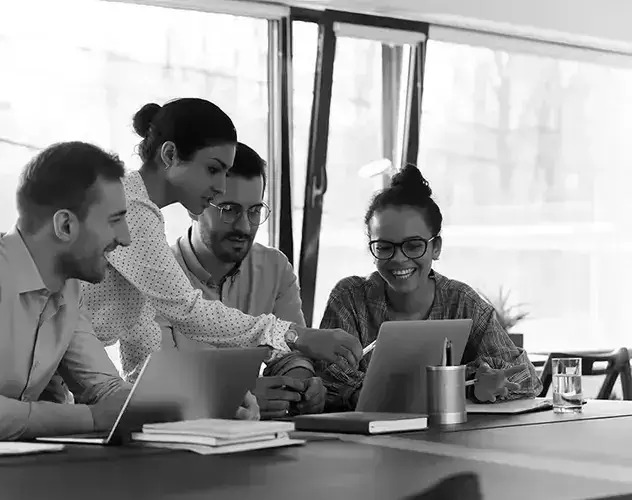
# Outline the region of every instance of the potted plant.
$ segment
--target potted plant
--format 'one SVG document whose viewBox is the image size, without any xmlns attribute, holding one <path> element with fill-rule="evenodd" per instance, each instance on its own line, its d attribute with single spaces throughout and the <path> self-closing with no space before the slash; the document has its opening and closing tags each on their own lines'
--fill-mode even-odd
<svg viewBox="0 0 632 500">
<path fill-rule="evenodd" d="M 510 290 L 505 291 L 501 285 L 497 296 L 492 300 L 486 295 L 479 291 L 480 295 L 495 309 L 498 320 L 503 327 L 510 335 L 515 344 L 519 347 L 523 347 L 523 335 L 511 331 L 515 325 L 527 317 L 529 313 L 520 308 L 525 305 L 521 303 L 510 305 L 509 299 L 510 295 Z"/>
</svg>

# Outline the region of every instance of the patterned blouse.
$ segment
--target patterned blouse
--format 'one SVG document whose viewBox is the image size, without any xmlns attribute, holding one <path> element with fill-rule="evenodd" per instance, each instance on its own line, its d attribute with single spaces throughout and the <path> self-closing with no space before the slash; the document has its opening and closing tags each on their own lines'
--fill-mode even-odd
<svg viewBox="0 0 632 500">
<path fill-rule="evenodd" d="M 139 171 L 127 172 L 123 180 L 127 202 L 127 220 L 131 237 L 131 246 L 120 247 L 108 255 L 109 267 L 105 281 L 96 284 L 82 283 L 86 304 L 92 315 L 93 326 L 97 337 L 108 346 L 120 340 L 121 359 L 124 376 L 133 382 L 147 356 L 161 347 L 161 329 L 155 318 L 158 313 L 187 337 L 219 347 L 242 347 L 266 345 L 274 350 L 274 358 L 289 352 L 284 336 L 290 324 L 269 314 L 254 317 L 227 307 L 219 301 L 204 299 L 201 291 L 194 288 L 178 263 L 166 239 L 163 215 L 158 206 L 151 201 Z"/>
<path fill-rule="evenodd" d="M 525 351 L 515 346 L 497 319 L 494 308 L 480 297 L 471 287 L 461 282 L 449 279 L 434 271 L 430 274 L 436 285 L 435 297 L 430 311 L 425 319 L 435 320 L 446 319 L 473 319 L 473 326 L 461 361 L 468 365 L 467 376 L 471 377 L 481 363 L 485 362 L 492 368 L 503 369 L 522 364 L 528 366 L 525 370 L 511 377 L 510 381 L 520 384 L 520 389 L 509 394 L 508 399 L 537 396 L 543 387 Z M 388 308 L 384 279 L 375 271 L 368 278 L 353 276 L 341 280 L 331 292 L 320 328 L 340 328 L 357 337 L 364 347 L 376 339 L 381 324 L 388 319 Z M 360 390 L 370 357 L 370 353 L 360 362 L 359 371 L 349 366 L 344 370 L 335 365 L 317 364 L 317 374 L 322 377 L 328 391 L 327 410 L 334 411 L 354 409 L 354 393 Z"/>
</svg>

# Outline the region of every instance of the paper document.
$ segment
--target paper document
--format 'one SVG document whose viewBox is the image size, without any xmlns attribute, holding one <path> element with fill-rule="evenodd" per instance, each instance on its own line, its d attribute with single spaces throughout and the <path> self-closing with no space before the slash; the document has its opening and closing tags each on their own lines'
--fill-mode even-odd
<svg viewBox="0 0 632 500">
<path fill-rule="evenodd" d="M 526 413 L 549 410 L 553 408 L 552 400 L 543 398 L 532 398 L 528 399 L 523 399 L 485 404 L 472 403 L 468 402 L 466 406 L 467 413 L 492 414 L 519 414 Z"/>
<path fill-rule="evenodd" d="M 203 455 L 220 454 L 225 454 L 270 448 L 284 447 L 288 446 L 301 445 L 305 444 L 305 440 L 286 438 L 276 439 L 237 444 L 233 444 L 222 446 L 209 446 L 186 443 L 143 442 L 145 446 L 190 451 Z"/>
<path fill-rule="evenodd" d="M 47 452 L 54 452 L 64 450 L 64 444 L 47 444 L 27 442 L 15 442 L 5 441 L 0 443 L 0 455 L 20 455 Z"/>
</svg>

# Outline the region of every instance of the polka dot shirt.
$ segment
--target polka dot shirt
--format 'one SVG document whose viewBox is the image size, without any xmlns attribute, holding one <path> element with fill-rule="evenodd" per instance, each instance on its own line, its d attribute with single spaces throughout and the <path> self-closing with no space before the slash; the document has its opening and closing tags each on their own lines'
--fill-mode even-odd
<svg viewBox="0 0 632 500">
<path fill-rule="evenodd" d="M 151 201 L 139 171 L 130 171 L 123 180 L 127 201 L 127 221 L 132 241 L 129 247 L 120 247 L 108 256 L 109 268 L 105 280 L 98 284 L 82 283 L 86 304 L 91 314 L 96 335 L 105 345 L 111 345 L 120 340 L 121 362 L 125 378 L 134 381 L 147 355 L 161 348 L 161 329 L 155 318 L 157 313 L 164 317 L 179 331 L 191 339 L 208 343 L 218 347 L 243 347 L 266 345 L 274 349 L 273 357 L 289 352 L 284 336 L 290 324 L 269 314 L 253 317 L 226 306 L 219 301 L 204 299 L 201 291 L 194 288 L 175 258 L 166 240 L 163 216 L 158 206 Z"/>
</svg>

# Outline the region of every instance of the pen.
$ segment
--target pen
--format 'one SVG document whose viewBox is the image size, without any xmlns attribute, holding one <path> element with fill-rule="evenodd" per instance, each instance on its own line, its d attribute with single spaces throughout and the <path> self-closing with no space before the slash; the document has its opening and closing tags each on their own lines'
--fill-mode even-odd
<svg viewBox="0 0 632 500">
<path fill-rule="evenodd" d="M 451 340 L 447 340 L 446 347 L 446 365 L 449 366 L 453 366 L 452 353 L 452 344 Z"/>
<path fill-rule="evenodd" d="M 472 379 L 465 382 L 465 387 L 468 387 L 476 384 L 477 383 L 477 379 Z"/>
<path fill-rule="evenodd" d="M 442 355 L 441 366 L 447 366 L 447 345 L 448 341 L 447 336 L 444 340 Z"/>
<path fill-rule="evenodd" d="M 362 356 L 363 357 L 367 355 L 369 353 L 375 348 L 377 340 L 376 340 L 372 342 L 363 349 Z"/>
</svg>

